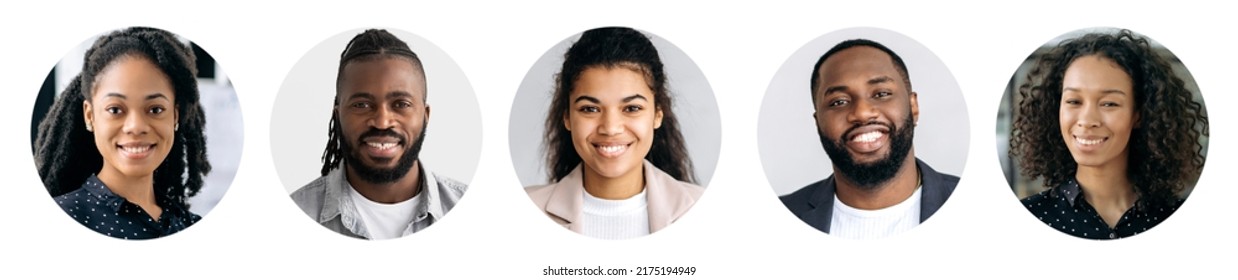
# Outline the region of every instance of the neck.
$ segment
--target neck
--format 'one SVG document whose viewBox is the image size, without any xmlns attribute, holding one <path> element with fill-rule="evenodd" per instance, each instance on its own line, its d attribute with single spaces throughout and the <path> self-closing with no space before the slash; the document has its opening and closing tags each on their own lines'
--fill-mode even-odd
<svg viewBox="0 0 1238 280">
<path fill-rule="evenodd" d="M 1137 196 L 1130 180 L 1127 176 L 1125 160 L 1115 160 L 1115 164 L 1104 166 L 1078 166 L 1075 177 L 1083 190 L 1084 198 L 1096 208 L 1112 208 L 1124 210 L 1133 205 Z"/>
<path fill-rule="evenodd" d="M 347 180 L 352 187 L 359 193 L 368 200 L 380 203 L 391 204 L 407 201 L 417 195 L 420 189 L 419 185 L 421 174 L 420 162 L 419 160 L 414 163 L 412 167 L 406 175 L 398 180 L 390 183 L 375 184 L 362 179 L 350 165 L 345 164 L 346 168 Z"/>
<path fill-rule="evenodd" d="M 598 198 L 613 200 L 617 200 L 630 198 L 638 194 L 643 190 L 645 186 L 643 164 L 637 171 L 622 175 L 618 177 L 608 178 L 601 175 L 591 169 L 587 166 L 583 166 L 584 170 L 583 183 L 586 192 Z"/>
<path fill-rule="evenodd" d="M 110 191 L 132 203 L 139 205 L 156 205 L 153 183 L 153 174 L 147 174 L 143 176 L 127 176 L 112 168 L 105 167 L 97 175 L 98 179 L 103 182 Z"/>
<path fill-rule="evenodd" d="M 840 201 L 851 207 L 864 210 L 874 210 L 883 209 L 905 201 L 913 194 L 919 185 L 920 181 L 919 171 L 915 160 L 914 153 L 909 153 L 903 163 L 893 177 L 880 185 L 870 188 L 860 187 L 836 168 L 834 169 L 836 188 L 836 195 Z"/>
</svg>

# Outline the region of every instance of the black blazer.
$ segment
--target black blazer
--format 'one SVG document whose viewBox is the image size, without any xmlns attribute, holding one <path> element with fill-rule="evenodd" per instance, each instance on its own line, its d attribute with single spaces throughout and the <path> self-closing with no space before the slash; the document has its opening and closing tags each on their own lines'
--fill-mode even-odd
<svg viewBox="0 0 1238 280">
<path fill-rule="evenodd" d="M 835 191 L 835 183 L 834 176 L 832 175 L 825 179 L 813 183 L 794 192 L 780 197 L 783 204 L 802 221 L 819 230 L 829 234 L 830 229 Z M 921 174 L 921 215 L 920 219 L 922 223 L 935 213 L 951 195 L 959 181 L 959 177 L 951 175 L 939 173 L 918 158 L 916 162 Z"/>
</svg>

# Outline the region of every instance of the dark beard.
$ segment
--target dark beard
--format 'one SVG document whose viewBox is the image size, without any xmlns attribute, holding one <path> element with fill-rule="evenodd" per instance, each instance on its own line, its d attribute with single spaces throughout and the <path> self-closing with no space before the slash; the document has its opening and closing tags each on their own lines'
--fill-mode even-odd
<svg viewBox="0 0 1238 280">
<path fill-rule="evenodd" d="M 387 169 L 369 166 L 363 164 L 350 141 L 342 141 L 341 149 L 345 157 L 345 165 L 352 168 L 361 180 L 365 181 L 372 184 L 386 184 L 395 182 L 407 175 L 417 160 L 424 140 L 426 131 L 425 122 L 423 122 L 422 130 L 411 147 L 407 149 L 401 156 L 396 166 Z M 406 139 L 400 135 L 391 130 L 379 130 L 371 128 L 370 130 L 364 133 L 357 139 L 357 143 L 361 143 L 363 138 L 374 136 L 389 136 L 399 138 L 401 143 L 406 143 Z"/>
<path fill-rule="evenodd" d="M 887 126 L 890 132 L 890 151 L 887 156 L 872 163 L 866 164 L 856 163 L 854 158 L 848 153 L 844 144 L 845 136 L 862 126 L 875 123 L 858 124 L 847 130 L 836 140 L 831 140 L 819 131 L 820 141 L 835 167 L 858 187 L 869 191 L 877 189 L 877 187 L 893 178 L 908 155 L 913 141 L 915 123 L 909 113 L 902 127 L 896 128 L 888 124 L 880 124 Z"/>
</svg>

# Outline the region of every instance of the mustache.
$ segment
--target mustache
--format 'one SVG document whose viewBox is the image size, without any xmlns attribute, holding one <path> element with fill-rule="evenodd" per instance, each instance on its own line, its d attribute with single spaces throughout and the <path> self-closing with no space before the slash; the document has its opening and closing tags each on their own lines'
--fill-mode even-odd
<svg viewBox="0 0 1238 280">
<path fill-rule="evenodd" d="M 372 128 L 365 132 L 360 135 L 357 142 L 360 143 L 365 139 L 369 137 L 392 137 L 398 139 L 402 143 L 407 142 L 407 138 L 391 129 L 385 129 L 381 130 Z"/>
</svg>

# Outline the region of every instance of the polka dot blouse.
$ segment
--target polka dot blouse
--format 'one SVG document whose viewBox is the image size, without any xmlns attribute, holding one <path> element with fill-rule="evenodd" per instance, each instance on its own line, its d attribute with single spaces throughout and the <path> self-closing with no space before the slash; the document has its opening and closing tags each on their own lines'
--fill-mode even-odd
<svg viewBox="0 0 1238 280">
<path fill-rule="evenodd" d="M 1058 186 L 1028 197 L 1022 200 L 1023 205 L 1043 222 L 1049 226 L 1062 232 L 1078 237 L 1092 239 L 1114 239 L 1132 236 L 1143 232 L 1157 225 L 1176 211 L 1176 206 L 1159 205 L 1150 203 L 1142 199 L 1138 200 L 1133 207 L 1129 209 L 1123 214 L 1114 228 L 1110 228 L 1099 215 L 1095 209 L 1084 199 L 1082 189 L 1073 179 Z"/>
<path fill-rule="evenodd" d="M 176 233 L 196 223 L 201 217 L 188 211 L 177 204 L 160 199 L 156 202 L 163 210 L 160 218 L 157 222 L 140 207 L 111 192 L 98 178 L 92 175 L 86 181 L 81 188 L 54 198 L 55 202 L 69 215 L 82 225 L 95 231 L 112 237 L 126 239 L 149 239 L 161 237 Z"/>
</svg>

